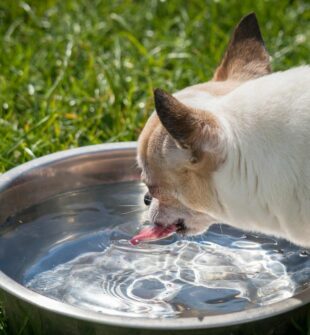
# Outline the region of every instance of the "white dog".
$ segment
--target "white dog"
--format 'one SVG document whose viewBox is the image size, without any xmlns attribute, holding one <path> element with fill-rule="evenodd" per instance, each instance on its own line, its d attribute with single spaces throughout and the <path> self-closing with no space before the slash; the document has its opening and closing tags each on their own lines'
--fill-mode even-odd
<svg viewBox="0 0 310 335">
<path fill-rule="evenodd" d="M 142 178 L 150 191 L 145 198 L 146 203 L 150 204 L 149 216 L 154 228 L 138 235 L 141 240 L 162 237 L 176 231 L 185 234 L 195 234 L 203 232 L 213 223 L 224 222 L 241 229 L 269 234 L 287 239 L 304 247 L 310 247 L 310 66 L 305 66 L 271 74 L 269 63 L 269 56 L 264 46 L 255 15 L 251 14 L 242 19 L 236 28 L 223 60 L 211 81 L 184 89 L 173 96 L 159 89 L 154 92 L 156 110 L 148 121 L 139 139 L 138 146 L 138 163 L 142 170 Z"/>
</svg>

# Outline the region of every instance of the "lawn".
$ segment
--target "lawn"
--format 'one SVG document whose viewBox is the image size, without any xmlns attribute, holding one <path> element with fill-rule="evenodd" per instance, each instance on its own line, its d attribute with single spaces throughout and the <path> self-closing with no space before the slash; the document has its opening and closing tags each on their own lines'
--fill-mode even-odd
<svg viewBox="0 0 310 335">
<path fill-rule="evenodd" d="M 243 15 L 251 11 L 256 12 L 267 47 L 272 57 L 272 70 L 281 70 L 309 62 L 310 46 L 310 4 L 308 0 L 298 1 L 207 0 L 178 1 L 174 0 L 124 1 L 90 0 L 34 0 L 30 1 L 4 0 L 0 3 L 0 173 L 28 160 L 50 153 L 75 147 L 106 142 L 135 140 L 153 107 L 152 88 L 160 87 L 172 92 L 189 85 L 209 80 L 224 51 L 233 27 Z M 307 334 L 307 330 L 299 329 L 300 334 Z M 2 321 L 0 316 L 0 334 Z"/>
</svg>

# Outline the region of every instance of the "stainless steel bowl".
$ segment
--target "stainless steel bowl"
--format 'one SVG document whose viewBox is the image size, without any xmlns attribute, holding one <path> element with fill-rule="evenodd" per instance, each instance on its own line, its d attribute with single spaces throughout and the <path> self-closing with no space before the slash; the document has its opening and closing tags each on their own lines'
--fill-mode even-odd
<svg viewBox="0 0 310 335">
<path fill-rule="evenodd" d="M 47 298 L 28 289 L 6 275 L 3 265 L 0 269 L 0 284 L 1 300 L 4 307 L 9 328 L 12 333 L 33 334 L 183 334 L 244 334 L 269 332 L 271 328 L 276 332 L 288 326 L 292 318 L 304 320 L 307 313 L 309 317 L 310 289 L 291 298 L 270 305 L 239 312 L 222 315 L 213 315 L 202 318 L 154 319 L 113 316 L 84 310 Z M 0 176 L 0 231 L 2 235 L 8 233 L 7 218 L 28 207 L 63 192 L 75 190 L 94 185 L 103 184 L 110 182 L 136 180 L 139 176 L 135 168 L 135 161 L 136 143 L 118 143 L 92 146 L 74 149 L 49 155 L 26 163 Z M 10 255 L 4 255 L 8 263 L 11 259 Z"/>
</svg>

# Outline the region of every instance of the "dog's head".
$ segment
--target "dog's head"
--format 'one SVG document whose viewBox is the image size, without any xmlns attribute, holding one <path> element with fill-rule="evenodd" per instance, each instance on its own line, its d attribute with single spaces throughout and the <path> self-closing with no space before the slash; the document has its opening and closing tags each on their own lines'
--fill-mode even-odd
<svg viewBox="0 0 310 335">
<path fill-rule="evenodd" d="M 263 42 L 255 14 L 250 14 L 241 20 L 235 29 L 227 50 L 220 65 L 216 70 L 212 80 L 206 83 L 190 87 L 173 96 L 159 89 L 154 90 L 155 106 L 155 111 L 148 120 L 139 138 L 138 145 L 138 163 L 142 171 L 142 179 L 148 188 L 148 192 L 145 196 L 145 202 L 149 207 L 149 219 L 153 224 L 166 226 L 176 225 L 177 230 L 183 233 L 194 234 L 201 233 L 211 224 L 217 221 L 219 213 L 224 210 L 217 197 L 217 193 L 212 180 L 213 173 L 218 170 L 225 161 L 227 134 L 222 120 L 208 109 L 209 105 L 216 104 L 217 99 L 233 90 L 244 82 L 266 74 L 270 72 L 269 56 Z"/>
</svg>

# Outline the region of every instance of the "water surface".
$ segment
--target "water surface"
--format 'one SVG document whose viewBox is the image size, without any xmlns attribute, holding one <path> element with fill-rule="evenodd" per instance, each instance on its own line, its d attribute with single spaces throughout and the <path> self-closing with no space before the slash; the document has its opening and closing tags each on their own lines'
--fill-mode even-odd
<svg viewBox="0 0 310 335">
<path fill-rule="evenodd" d="M 285 241 L 261 235 L 245 233 L 225 225 L 215 225 L 206 233 L 197 237 L 181 238 L 175 235 L 161 241 L 133 246 L 127 241 L 138 231 L 146 209 L 142 200 L 144 188 L 140 183 L 130 182 L 95 187 L 76 192 L 62 194 L 41 204 L 28 209 L 9 219 L 5 230 L 0 237 L 4 252 L 0 254 L 0 265 L 5 272 L 29 288 L 46 296 L 81 308 L 114 315 L 123 315 L 135 317 L 170 318 L 223 314 L 270 304 L 288 298 L 310 286 L 310 253 Z M 14 254 L 9 262 L 5 257 L 14 247 Z"/>
</svg>

